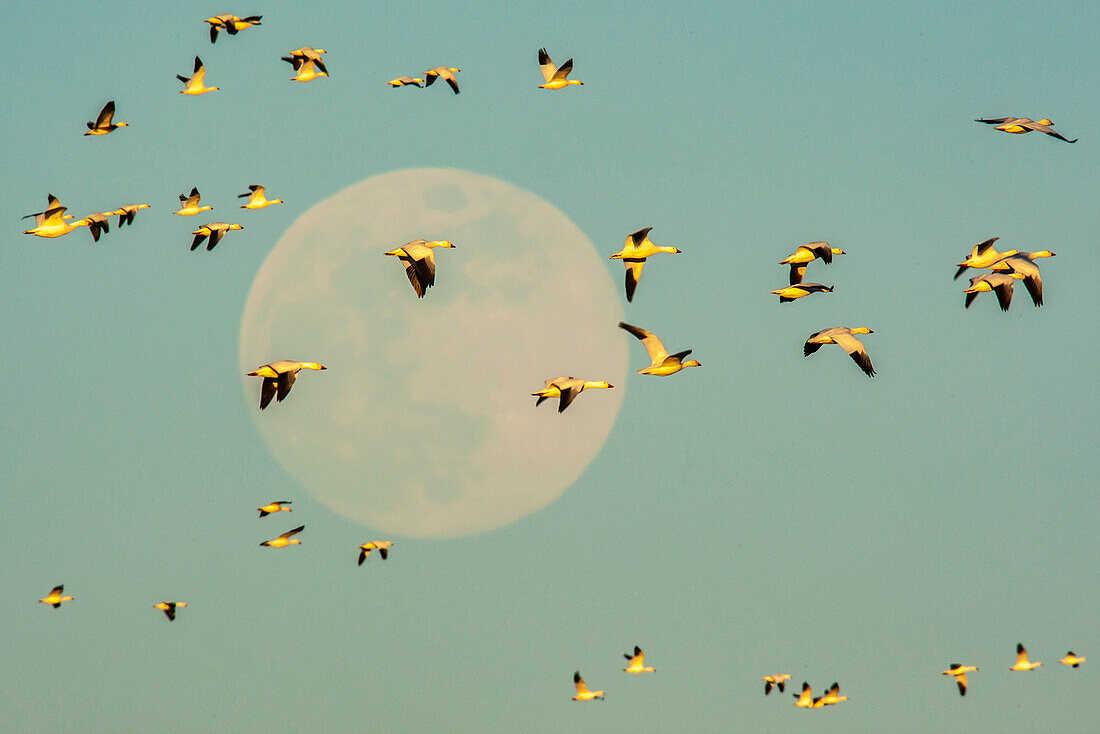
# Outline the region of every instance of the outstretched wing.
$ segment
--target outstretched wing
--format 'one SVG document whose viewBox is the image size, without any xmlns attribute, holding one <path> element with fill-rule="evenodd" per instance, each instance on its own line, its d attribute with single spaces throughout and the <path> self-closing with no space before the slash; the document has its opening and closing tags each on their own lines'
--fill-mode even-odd
<svg viewBox="0 0 1100 734">
<path fill-rule="evenodd" d="M 544 47 L 539 49 L 538 56 L 538 60 L 541 72 L 544 78 L 545 82 L 549 82 L 553 79 L 557 69 L 548 55 Z"/>
<path fill-rule="evenodd" d="M 619 327 L 629 332 L 641 341 L 654 365 L 664 361 L 669 355 L 660 339 L 650 332 L 644 329 L 623 322 L 619 322 Z"/>
</svg>

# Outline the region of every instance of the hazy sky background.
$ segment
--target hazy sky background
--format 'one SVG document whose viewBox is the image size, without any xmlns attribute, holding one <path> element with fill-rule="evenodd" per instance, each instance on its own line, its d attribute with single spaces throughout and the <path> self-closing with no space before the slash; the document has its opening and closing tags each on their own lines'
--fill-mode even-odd
<svg viewBox="0 0 1100 734">
<path fill-rule="evenodd" d="M 153 9 L 146 3 L 62 4 L 47 13 L 29 3 L 9 9 L 2 35 L 9 59 L 0 182 L 4 441 L 0 442 L 0 614 L 6 636 L 0 670 L 0 727 L 5 731 L 704 731 L 1044 731 L 1080 729 L 1100 718 L 1096 659 L 1073 671 L 1055 663 L 1066 651 L 1097 655 L 1097 430 L 1096 151 L 1100 142 L 1096 4 L 819 2 L 715 9 L 711 3 L 603 4 L 291 3 Z M 280 469 L 254 425 L 255 394 L 242 392 L 237 350 L 242 311 L 253 278 L 278 238 L 310 207 L 369 176 L 410 167 L 463 168 L 526 188 L 563 211 L 606 257 L 640 226 L 685 254 L 654 258 L 625 317 L 686 348 L 705 366 L 665 379 L 628 375 L 628 395 L 603 451 L 562 499 L 516 524 L 487 534 L 446 541 L 400 537 L 386 566 L 354 567 L 355 546 L 379 534 L 328 511 Z M 996 235 L 1003 247 L 1057 252 L 1042 262 L 1046 306 L 1035 310 L 1021 286 L 1007 315 L 984 293 L 968 312 L 953 267 L 975 243 Z M 55 241 L 21 235 L 49 191 L 78 215 L 140 201 L 153 207 L 95 245 L 83 229 Z M 850 254 L 809 274 L 837 291 L 781 306 L 768 291 L 787 282 L 778 261 L 799 244 L 824 238 Z M 190 230 L 207 219 L 174 217 L 178 195 L 197 185 L 218 218 L 245 223 L 211 252 L 189 252 Z M 792 709 L 790 695 L 762 697 L 760 675 L 784 671 L 819 688 L 838 680 L 850 701 L 818 712 Z M 874 328 L 864 341 L 880 375 L 868 381 L 835 346 L 803 359 L 804 338 L 834 324 Z M 326 48 L 331 78 L 299 85 L 279 56 L 302 44 Z M 385 80 L 440 65 L 459 66 L 461 91 L 388 89 Z M 1005 116 L 1050 117 L 1075 146 L 1037 134 L 1006 136 L 972 119 Z M 535 53 L 543 45 L 557 62 L 572 56 L 583 87 L 543 91 Z M 209 44 L 205 16 L 263 13 L 263 25 Z M 131 126 L 99 139 L 80 135 L 108 98 Z M 234 196 L 261 182 L 287 205 L 242 213 Z M 177 94 L 198 53 L 217 92 L 194 98 Z M 952 661 L 980 665 L 964 700 L 941 673 Z M 604 703 L 571 703 L 573 670 L 608 693 Z M 303 546 L 273 552 L 256 544 L 304 521 Z M 627 677 L 621 655 L 637 643 L 658 674 Z M 1030 674 L 1008 672 L 1018 640 L 1047 665 Z M 33 601 L 62 581 L 77 600 L 55 612 Z M 291 498 L 295 513 L 258 521 L 252 507 Z M 190 602 L 172 625 L 150 606 L 164 598 Z M 303 405 L 327 375 L 308 374 L 291 397 Z M 633 369 L 646 365 L 640 345 L 629 344 Z M 618 285 L 622 264 L 604 261 Z"/>
</svg>

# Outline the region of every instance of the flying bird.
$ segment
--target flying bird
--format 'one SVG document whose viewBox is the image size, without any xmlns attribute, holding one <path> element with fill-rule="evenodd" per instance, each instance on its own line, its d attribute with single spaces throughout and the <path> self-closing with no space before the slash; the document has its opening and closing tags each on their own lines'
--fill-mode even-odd
<svg viewBox="0 0 1100 734">
<path fill-rule="evenodd" d="M 150 204 L 138 204 L 134 205 L 126 205 L 106 214 L 119 216 L 118 227 L 126 225 L 132 224 L 138 211 L 145 209 L 150 208 Z"/>
<path fill-rule="evenodd" d="M 190 194 L 180 194 L 179 199 L 181 203 L 181 208 L 173 213 L 178 215 L 187 216 L 193 216 L 203 211 L 212 210 L 213 206 L 198 206 L 201 196 L 197 188 L 193 187 Z"/>
<path fill-rule="evenodd" d="M 861 341 L 853 335 L 858 334 L 870 334 L 874 333 L 871 329 L 864 327 L 849 328 L 845 327 L 832 327 L 818 332 L 810 336 L 804 344 L 804 356 L 808 356 L 818 350 L 822 345 L 833 344 L 840 346 L 851 356 L 853 360 L 868 377 L 873 377 L 875 372 L 870 359 Z"/>
<path fill-rule="evenodd" d="M 420 78 L 414 78 L 407 76 L 403 76 L 391 80 L 386 83 L 390 86 L 396 88 L 404 86 L 413 86 L 419 88 L 423 86 L 424 79 Z"/>
<path fill-rule="evenodd" d="M 978 671 L 978 667 L 974 666 L 965 666 L 958 663 L 952 663 L 948 670 L 942 672 L 943 675 L 948 675 L 953 676 L 957 685 L 960 696 L 965 696 L 967 691 L 968 682 L 966 673 Z"/>
<path fill-rule="evenodd" d="M 286 397 L 294 383 L 298 373 L 301 369 L 326 370 L 325 366 L 315 362 L 301 362 L 282 360 L 260 366 L 254 371 L 246 374 L 249 376 L 260 376 L 264 378 L 261 386 L 260 409 L 265 409 L 275 395 L 280 403 Z"/>
<path fill-rule="evenodd" d="M 796 699 L 794 706 L 802 708 L 814 708 L 815 700 L 812 695 L 812 689 L 808 683 L 804 681 L 800 694 L 792 694 Z"/>
<path fill-rule="evenodd" d="M 94 242 L 98 242 L 102 233 L 109 233 L 109 217 L 112 212 L 96 212 L 85 217 L 82 221 L 86 221 Z"/>
<path fill-rule="evenodd" d="M 299 533 L 304 529 L 304 525 L 286 532 L 274 539 L 262 542 L 260 546 L 279 548 L 302 543 L 299 539 L 290 537 Z"/>
<path fill-rule="evenodd" d="M 169 621 L 174 621 L 176 616 L 176 608 L 183 608 L 187 606 L 187 602 L 163 601 L 152 606 L 154 608 L 164 612 Z"/>
<path fill-rule="evenodd" d="M 200 95 L 212 91 L 216 91 L 220 89 L 219 87 L 207 87 L 204 85 L 205 69 L 203 64 L 197 55 L 195 59 L 193 75 L 189 78 L 176 74 L 177 78 L 185 84 L 185 89 L 180 91 L 180 94 L 193 95 Z"/>
<path fill-rule="evenodd" d="M 631 302 L 647 258 L 658 253 L 678 254 L 682 251 L 672 246 L 657 246 L 649 240 L 648 235 L 653 227 L 647 227 L 628 235 L 625 241 L 624 247 L 620 252 L 610 255 L 609 259 L 622 259 L 625 266 L 625 282 L 627 301 Z"/>
<path fill-rule="evenodd" d="M 966 295 L 964 304 L 965 308 L 969 308 L 978 293 L 992 291 L 996 294 L 1001 310 L 1005 311 L 1009 310 L 1013 293 L 1013 280 L 1018 279 L 1023 279 L 1025 276 L 1013 270 L 1007 273 L 992 272 L 970 279 L 970 286 L 963 291 Z"/>
<path fill-rule="evenodd" d="M 1042 257 L 1053 257 L 1054 253 L 1046 251 L 1038 252 L 1021 252 L 1015 255 L 1003 258 L 989 267 L 995 271 L 1019 274 L 1035 306 L 1040 308 L 1043 304 L 1043 289 L 1040 270 L 1033 260 Z"/>
<path fill-rule="evenodd" d="M 217 39 L 219 30 L 223 29 L 230 35 L 235 35 L 241 30 L 254 26 L 261 25 L 262 15 L 249 16 L 241 18 L 231 14 L 222 14 L 203 20 L 211 25 L 210 30 L 210 39 L 213 44 Z"/>
<path fill-rule="evenodd" d="M 693 360 L 684 362 L 683 358 L 692 353 L 691 349 L 686 350 L 670 355 L 661 340 L 654 334 L 644 329 L 620 321 L 618 326 L 632 334 L 641 341 L 651 360 L 651 364 L 636 373 L 646 375 L 667 376 L 678 372 L 687 367 L 693 367 L 702 366 L 700 362 Z"/>
<path fill-rule="evenodd" d="M 64 588 L 63 585 L 56 585 L 46 597 L 38 600 L 41 603 L 50 604 L 55 609 L 59 608 L 63 602 L 74 600 L 74 597 L 70 595 L 62 596 Z"/>
<path fill-rule="evenodd" d="M 1059 660 L 1058 662 L 1065 665 L 1070 666 L 1073 668 L 1078 668 L 1080 664 L 1086 662 L 1087 658 L 1083 656 L 1077 656 L 1071 651 L 1069 651 L 1064 658 Z"/>
<path fill-rule="evenodd" d="M 574 675 L 573 679 L 576 690 L 576 695 L 571 699 L 575 701 L 589 701 L 595 699 L 604 700 L 604 691 L 600 690 L 596 691 L 590 691 L 578 670 Z"/>
<path fill-rule="evenodd" d="M 287 505 L 291 504 L 291 501 L 275 501 L 258 508 L 259 516 L 261 518 L 280 511 L 292 512 L 292 509 L 287 506 Z"/>
<path fill-rule="evenodd" d="M 1004 132 L 1014 134 L 1024 134 L 1034 131 L 1042 132 L 1046 134 L 1068 143 L 1076 143 L 1077 139 L 1070 140 L 1051 128 L 1054 123 L 1048 119 L 1034 121 L 1028 118 L 1004 117 L 1002 118 L 980 118 L 975 121 L 996 126 L 995 129 Z"/>
<path fill-rule="evenodd" d="M 1029 661 L 1027 652 L 1022 643 L 1018 643 L 1016 661 L 1014 665 L 1009 668 L 1013 671 L 1024 672 L 1029 671 L 1042 666 L 1042 662 L 1033 662 Z"/>
<path fill-rule="evenodd" d="M 460 92 L 455 74 L 461 70 L 454 67 L 437 67 L 425 72 L 426 81 L 424 86 L 429 87 L 434 83 L 437 78 L 441 78 L 446 81 L 456 95 Z"/>
<path fill-rule="evenodd" d="M 323 60 L 322 55 L 328 52 L 324 49 L 316 49 L 312 47 L 306 46 L 291 51 L 287 54 L 292 58 L 298 58 L 304 61 L 312 61 L 316 67 L 327 76 L 328 72 Z"/>
<path fill-rule="evenodd" d="M 88 132 L 84 133 L 85 136 L 99 136 L 108 134 L 118 128 L 130 125 L 125 122 L 112 123 L 112 121 L 115 111 L 115 102 L 112 100 L 107 102 L 100 112 L 96 120 L 87 122 Z"/>
<path fill-rule="evenodd" d="M 787 674 L 772 674 L 762 678 L 765 682 L 764 691 L 766 695 L 770 694 L 773 687 L 778 688 L 779 692 L 783 693 L 785 689 L 785 682 L 791 679 L 791 675 Z"/>
<path fill-rule="evenodd" d="M 372 551 L 377 550 L 383 561 L 388 558 L 388 549 L 393 545 L 393 541 L 380 541 L 376 540 L 365 543 L 359 546 L 360 552 L 357 565 L 361 566 Z"/>
<path fill-rule="evenodd" d="M 545 388 L 530 394 L 537 397 L 536 407 L 548 398 L 559 397 L 558 413 L 563 412 L 580 393 L 586 389 L 597 388 L 607 389 L 615 387 L 606 381 L 587 381 L 568 376 L 562 376 L 545 381 Z"/>
<path fill-rule="evenodd" d="M 86 218 L 74 221 L 67 221 L 72 219 L 72 215 L 64 214 L 67 210 L 54 195 L 48 193 L 48 201 L 47 208 L 43 211 L 23 216 L 23 219 L 34 217 L 36 226 L 23 233 L 48 238 L 54 238 L 62 236 L 81 226 L 92 226 L 93 220 Z"/>
<path fill-rule="evenodd" d="M 644 664 L 644 653 L 639 647 L 635 645 L 633 655 L 629 653 L 624 654 L 624 658 L 628 660 L 627 667 L 623 669 L 626 673 L 637 674 L 648 672 L 656 672 L 656 669 L 652 667 L 646 667 Z"/>
<path fill-rule="evenodd" d="M 839 248 L 833 248 L 825 241 L 818 241 L 799 246 L 796 251 L 779 262 L 780 265 L 790 265 L 789 285 L 793 286 L 800 284 L 804 278 L 808 263 L 820 258 L 826 265 L 831 264 L 834 255 L 843 255 L 847 253 Z"/>
<path fill-rule="evenodd" d="M 779 301 L 782 303 L 790 302 L 814 293 L 829 293 L 833 292 L 833 287 L 815 283 L 803 283 L 802 282 L 792 284 L 787 287 L 771 291 L 771 293 L 779 296 Z"/>
<path fill-rule="evenodd" d="M 320 69 L 315 61 L 301 57 L 296 57 L 288 56 L 281 59 L 291 64 L 296 74 L 291 79 L 292 81 L 307 82 L 319 78 L 328 76 L 327 72 Z"/>
<path fill-rule="evenodd" d="M 813 700 L 813 708 L 820 708 L 829 705 L 833 705 L 848 700 L 848 697 L 839 695 L 839 684 L 836 681 L 820 698 Z"/>
<path fill-rule="evenodd" d="M 1017 254 L 1018 250 L 1008 250 L 1004 252 L 998 252 L 993 245 L 1000 237 L 993 237 L 973 246 L 970 254 L 961 262 L 957 264 L 958 269 L 954 277 L 956 280 L 970 268 L 983 269 L 988 268 L 1003 258 Z"/>
<path fill-rule="evenodd" d="M 544 48 L 540 48 L 538 55 L 538 61 L 545 83 L 537 86 L 541 88 L 555 90 L 571 85 L 583 85 L 582 81 L 566 79 L 573 69 L 573 58 L 569 59 L 559 67 L 555 66 Z"/>
<path fill-rule="evenodd" d="M 232 224 L 224 222 L 213 222 L 202 225 L 196 230 L 190 233 L 195 236 L 189 250 L 193 251 L 199 247 L 203 240 L 208 240 L 206 249 L 209 251 L 213 249 L 227 232 L 233 230 L 243 230 L 243 226 L 238 224 Z"/>
<path fill-rule="evenodd" d="M 265 187 L 261 185 L 248 185 L 249 193 L 240 194 L 237 198 L 248 198 L 248 202 L 239 208 L 253 209 L 261 209 L 273 204 L 278 204 L 285 203 L 280 199 L 267 199 L 265 195 Z"/>
<path fill-rule="evenodd" d="M 384 253 L 385 255 L 398 257 L 404 264 L 408 278 L 419 299 L 424 297 L 426 290 L 435 285 L 435 261 L 432 247 L 451 248 L 456 247 L 449 241 L 429 241 L 418 239 L 405 244 L 401 247 Z"/>
</svg>

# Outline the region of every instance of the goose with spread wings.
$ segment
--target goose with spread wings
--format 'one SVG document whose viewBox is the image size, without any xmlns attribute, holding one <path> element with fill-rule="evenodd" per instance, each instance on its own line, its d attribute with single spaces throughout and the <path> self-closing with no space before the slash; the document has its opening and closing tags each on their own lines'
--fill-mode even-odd
<svg viewBox="0 0 1100 734">
<path fill-rule="evenodd" d="M 1054 123 L 1048 119 L 1035 121 L 1028 118 L 1005 117 L 1001 118 L 979 118 L 974 121 L 994 125 L 996 130 L 1012 134 L 1024 134 L 1034 131 L 1041 132 L 1068 143 L 1076 143 L 1077 139 L 1070 140 L 1052 128 Z"/>
<path fill-rule="evenodd" d="M 874 333 L 871 329 L 864 327 L 849 328 L 845 327 L 832 327 L 818 332 L 810 336 L 804 344 L 804 357 L 816 352 L 822 345 L 833 344 L 840 346 L 851 356 L 853 360 L 868 377 L 873 377 L 875 372 L 870 359 L 862 342 L 853 335 L 858 334 L 869 334 Z"/>
<path fill-rule="evenodd" d="M 541 72 L 544 77 L 545 83 L 537 86 L 544 89 L 556 90 L 572 85 L 583 85 L 582 81 L 566 79 L 573 69 L 573 58 L 569 59 L 559 67 L 552 62 L 545 48 L 540 48 L 538 55 L 538 60 Z"/>
<path fill-rule="evenodd" d="M 606 381 L 588 381 L 569 376 L 561 376 L 544 381 L 544 389 L 531 393 L 531 395 L 537 397 L 536 407 L 549 398 L 559 397 L 558 413 L 563 412 L 581 392 L 587 389 L 597 388 L 602 389 L 610 389 L 615 386 Z"/>
<path fill-rule="evenodd" d="M 120 122 L 116 123 L 112 122 L 115 111 L 115 102 L 112 100 L 107 102 L 100 112 L 96 120 L 87 122 L 88 132 L 84 133 L 85 136 L 100 136 L 108 134 L 120 127 L 130 126 L 125 122 Z"/>
<path fill-rule="evenodd" d="M 436 267 L 433 248 L 455 248 L 454 244 L 449 241 L 429 241 L 418 239 L 405 244 L 401 247 L 384 253 L 385 255 L 398 257 L 404 264 L 408 278 L 418 298 L 423 298 L 427 289 L 434 286 Z"/>
<path fill-rule="evenodd" d="M 631 302 L 640 278 L 641 273 L 648 257 L 660 253 L 678 254 L 683 251 L 671 246 L 657 246 L 647 237 L 653 227 L 646 227 L 628 235 L 626 239 L 622 250 L 609 256 L 609 259 L 621 259 L 625 266 L 625 284 L 627 300 Z"/>
<path fill-rule="evenodd" d="M 667 376 L 678 372 L 687 367 L 703 366 L 695 359 L 686 361 L 682 360 L 693 351 L 689 349 L 673 354 L 669 354 L 662 341 L 653 333 L 639 327 L 628 324 L 624 322 L 619 322 L 618 326 L 633 335 L 641 341 L 651 360 L 651 365 L 637 371 L 638 374 L 646 375 Z"/>
<path fill-rule="evenodd" d="M 319 370 L 327 370 L 325 366 L 315 362 L 300 362 L 285 360 L 282 360 L 266 364 L 247 374 L 249 376 L 261 376 L 263 379 L 259 406 L 261 410 L 266 409 L 274 396 L 279 403 L 285 399 L 292 387 L 300 370 L 304 369 Z"/>
</svg>

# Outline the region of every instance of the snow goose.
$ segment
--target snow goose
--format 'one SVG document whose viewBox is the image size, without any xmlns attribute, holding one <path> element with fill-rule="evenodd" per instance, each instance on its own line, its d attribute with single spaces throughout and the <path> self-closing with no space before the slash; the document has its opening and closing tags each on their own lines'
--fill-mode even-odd
<svg viewBox="0 0 1100 734">
<path fill-rule="evenodd" d="M 647 258 L 655 254 L 662 253 L 678 254 L 682 251 L 672 246 L 657 246 L 649 240 L 648 235 L 653 227 L 646 227 L 627 236 L 623 250 L 609 256 L 609 259 L 621 259 L 626 267 L 625 284 L 627 300 L 631 302 Z"/>
<path fill-rule="evenodd" d="M 541 88 L 555 90 L 572 85 L 583 85 L 582 81 L 566 79 L 573 69 L 573 58 L 569 59 L 559 67 L 555 66 L 544 47 L 539 49 L 538 56 L 538 61 L 545 83 L 537 86 Z"/>
<path fill-rule="evenodd" d="M 537 397 L 536 407 L 548 398 L 559 397 L 558 413 L 563 412 L 580 393 L 587 389 L 597 388 L 602 389 L 609 389 L 615 387 L 606 381 L 587 381 L 568 376 L 561 376 L 544 381 L 545 388 L 530 394 Z"/>
<path fill-rule="evenodd" d="M 404 86 L 413 86 L 419 88 L 423 86 L 424 79 L 420 78 L 414 78 L 407 76 L 403 76 L 391 80 L 386 83 L 390 86 L 396 88 Z"/>
<path fill-rule="evenodd" d="M 687 367 L 703 366 L 697 360 L 690 360 L 684 363 L 683 358 L 690 354 L 692 350 L 690 349 L 670 355 L 660 339 L 652 333 L 644 329 L 620 321 L 618 326 L 632 334 L 641 341 L 651 360 L 651 364 L 636 373 L 646 375 L 667 376 L 678 372 Z"/>
<path fill-rule="evenodd" d="M 813 708 L 814 706 L 815 700 L 812 695 L 812 687 L 806 682 L 804 682 L 800 694 L 792 694 L 796 699 L 794 706 L 804 708 Z"/>
<path fill-rule="evenodd" d="M 293 502 L 290 501 L 275 501 L 258 508 L 259 516 L 261 518 L 273 513 L 284 511 L 288 512 L 292 512 L 292 509 L 287 506 Z"/>
<path fill-rule="evenodd" d="M 819 698 L 814 700 L 813 704 L 813 708 L 820 708 L 829 705 L 833 705 L 848 700 L 848 697 L 839 695 L 839 684 L 836 682 Z"/>
<path fill-rule="evenodd" d="M 213 249 L 227 232 L 231 230 L 243 230 L 243 226 L 238 224 L 232 224 L 224 222 L 211 222 L 203 225 L 190 233 L 195 235 L 190 249 L 193 251 L 199 247 L 203 240 L 208 238 L 207 249 L 209 251 Z"/>
<path fill-rule="evenodd" d="M 387 541 L 373 540 L 359 546 L 360 552 L 357 565 L 361 566 L 373 550 L 377 550 L 382 560 L 388 559 L 388 549 L 393 546 L 393 541 Z"/>
<path fill-rule="evenodd" d="M 829 293 L 833 292 L 833 287 L 824 285 L 817 283 L 806 283 L 800 282 L 791 284 L 787 287 L 771 291 L 771 293 L 779 296 L 779 301 L 782 303 L 790 302 L 814 293 Z M 794 279 L 794 266 L 792 266 L 792 279 Z"/>
<path fill-rule="evenodd" d="M 1031 662 L 1028 657 L 1028 653 L 1022 644 L 1018 642 L 1016 661 L 1014 665 L 1010 667 L 1010 670 L 1020 672 L 1026 672 L 1042 666 L 1042 662 Z"/>
<path fill-rule="evenodd" d="M 63 602 L 74 600 L 74 597 L 70 595 L 63 596 L 64 585 L 56 585 L 46 597 L 38 600 L 41 603 L 49 604 L 55 609 L 59 608 Z"/>
<path fill-rule="evenodd" d="M 315 362 L 300 362 L 285 360 L 281 360 L 272 363 L 266 364 L 247 374 L 247 376 L 259 376 L 263 377 L 260 400 L 260 410 L 265 409 L 271 401 L 273 396 L 277 396 L 277 402 L 283 401 L 291 389 L 296 379 L 298 373 L 301 369 L 326 370 L 325 366 Z"/>
<path fill-rule="evenodd" d="M 307 61 L 312 61 L 317 68 L 327 76 L 328 73 L 321 54 L 327 53 L 325 49 L 316 49 L 312 47 L 306 46 L 291 51 L 287 54 L 292 58 L 298 58 Z"/>
<path fill-rule="evenodd" d="M 957 264 L 958 270 L 953 278 L 957 280 L 968 268 L 984 269 L 989 267 L 1002 258 L 1017 254 L 1018 250 L 1008 250 L 1000 253 L 995 249 L 994 244 L 1000 237 L 993 237 L 973 246 L 970 254 L 961 262 Z"/>
<path fill-rule="evenodd" d="M 118 227 L 122 227 L 123 225 L 132 224 L 138 211 L 151 207 L 147 204 L 137 204 L 135 205 L 126 205 L 108 213 L 109 214 L 119 216 Z"/>
<path fill-rule="evenodd" d="M 1019 275 L 1032 299 L 1034 306 L 1039 307 L 1043 306 L 1043 288 L 1040 270 L 1037 265 L 1033 262 L 1034 258 L 1025 255 L 1046 256 L 1053 256 L 1053 253 L 1042 255 L 1038 253 L 1020 253 L 1020 254 L 1004 258 L 990 266 L 995 272 L 1012 273 Z"/>
<path fill-rule="evenodd" d="M 851 356 L 853 360 L 868 377 L 873 377 L 875 372 L 870 359 L 861 341 L 853 335 L 858 334 L 870 334 L 874 333 L 871 329 L 864 327 L 849 328 L 845 327 L 832 327 L 818 332 L 810 336 L 804 344 L 804 357 L 816 352 L 822 345 L 833 344 L 840 346 Z"/>
<path fill-rule="evenodd" d="M 210 37 L 211 43 L 215 43 L 218 36 L 219 30 L 224 30 L 230 35 L 235 35 L 241 30 L 254 26 L 261 25 L 262 15 L 247 16 L 244 19 L 231 14 L 222 14 L 205 19 L 204 22 L 210 24 Z"/>
<path fill-rule="evenodd" d="M 770 694 L 773 687 L 778 688 L 779 692 L 783 693 L 785 689 L 785 682 L 791 679 L 791 675 L 787 674 L 772 674 L 762 678 L 765 682 L 764 691 L 766 695 Z"/>
<path fill-rule="evenodd" d="M 183 608 L 187 606 L 187 602 L 163 601 L 153 605 L 153 608 L 164 612 L 170 622 L 176 620 L 176 608 Z"/>
<path fill-rule="evenodd" d="M 963 291 L 966 295 L 964 306 L 969 308 L 978 293 L 991 291 L 995 292 L 1002 312 L 1009 310 L 1013 292 L 1013 280 L 1022 279 L 1026 276 L 1014 271 L 1006 273 L 992 272 L 970 279 L 970 286 Z"/>
<path fill-rule="evenodd" d="M 240 194 L 237 198 L 248 198 L 248 202 L 240 207 L 253 210 L 257 209 L 261 209 L 273 204 L 278 204 L 285 203 L 280 199 L 267 199 L 265 195 L 265 187 L 261 185 L 248 185 L 249 193 Z"/>
<path fill-rule="evenodd" d="M 623 669 L 626 673 L 637 674 L 651 672 L 656 672 L 656 669 L 652 667 L 646 667 L 644 664 L 644 652 L 636 645 L 634 649 L 633 655 L 625 652 L 624 657 L 628 660 L 627 667 Z"/>
<path fill-rule="evenodd" d="M 120 127 L 130 126 L 125 122 L 112 123 L 112 121 L 115 111 L 115 102 L 112 100 L 107 102 L 100 112 L 96 120 L 87 122 L 88 132 L 84 133 L 85 136 L 99 136 L 108 134 Z"/>
<path fill-rule="evenodd" d="M 1060 663 L 1074 668 L 1078 668 L 1080 664 L 1086 662 L 1087 658 L 1083 656 L 1077 656 L 1071 651 L 1069 651 L 1064 658 L 1057 661 Z"/>
<path fill-rule="evenodd" d="M 454 73 L 459 72 L 461 69 L 454 67 L 437 67 L 425 72 L 425 86 L 430 87 L 438 77 L 446 81 L 456 95 L 460 92 Z"/>
<path fill-rule="evenodd" d="M 995 129 L 1004 132 L 1014 134 L 1024 134 L 1034 131 L 1042 132 L 1046 134 L 1068 143 L 1076 143 L 1077 139 L 1070 140 L 1051 128 L 1054 123 L 1048 119 L 1034 121 L 1028 118 L 1004 117 L 1002 118 L 980 118 L 975 121 L 996 126 Z"/>
<path fill-rule="evenodd" d="M 193 216 L 203 211 L 213 210 L 213 206 L 198 206 L 201 196 L 197 188 L 193 187 L 190 194 L 180 194 L 179 199 L 181 203 L 181 208 L 173 213 L 178 215 L 187 216 Z"/>
<path fill-rule="evenodd" d="M 282 548 L 291 545 L 301 543 L 300 539 L 290 537 L 299 533 L 304 529 L 304 525 L 286 532 L 274 539 L 262 542 L 259 546 L 264 547 Z"/>
<path fill-rule="evenodd" d="M 426 290 L 435 285 L 435 261 L 432 247 L 451 248 L 456 247 L 449 241 L 429 241 L 418 239 L 405 244 L 401 247 L 384 253 L 385 255 L 398 257 L 405 265 L 407 276 L 418 298 L 423 298 Z"/>
<path fill-rule="evenodd" d="M 185 84 L 185 89 L 180 91 L 180 94 L 193 95 L 200 95 L 212 91 L 216 91 L 220 89 L 219 87 L 207 87 L 204 85 L 205 69 L 203 64 L 197 55 L 195 59 L 193 75 L 189 78 L 176 74 L 177 78 Z"/>
<path fill-rule="evenodd" d="M 307 82 L 323 77 L 328 77 L 327 72 L 319 69 L 315 61 L 298 57 L 282 57 L 282 60 L 286 61 L 291 64 L 297 74 L 291 78 L 292 81 Z"/>
<path fill-rule="evenodd" d="M 978 671 L 978 667 L 974 666 L 965 666 L 958 663 L 952 663 L 948 670 L 943 671 L 942 675 L 948 675 L 953 676 L 957 685 L 960 696 L 965 696 L 967 691 L 968 682 L 966 673 Z"/>
<path fill-rule="evenodd" d="M 571 699 L 575 701 L 588 701 L 596 699 L 604 700 L 604 691 L 600 690 L 594 691 L 589 690 L 585 682 L 578 671 L 576 671 L 573 678 L 576 691 L 576 695 Z"/>
<path fill-rule="evenodd" d="M 54 195 L 48 193 L 48 201 L 47 208 L 43 211 L 23 216 L 23 219 L 34 217 L 36 226 L 23 233 L 48 238 L 54 238 L 62 236 L 81 226 L 90 226 L 91 222 L 88 218 L 70 222 L 72 215 L 64 214 L 67 210 Z"/>
</svg>

